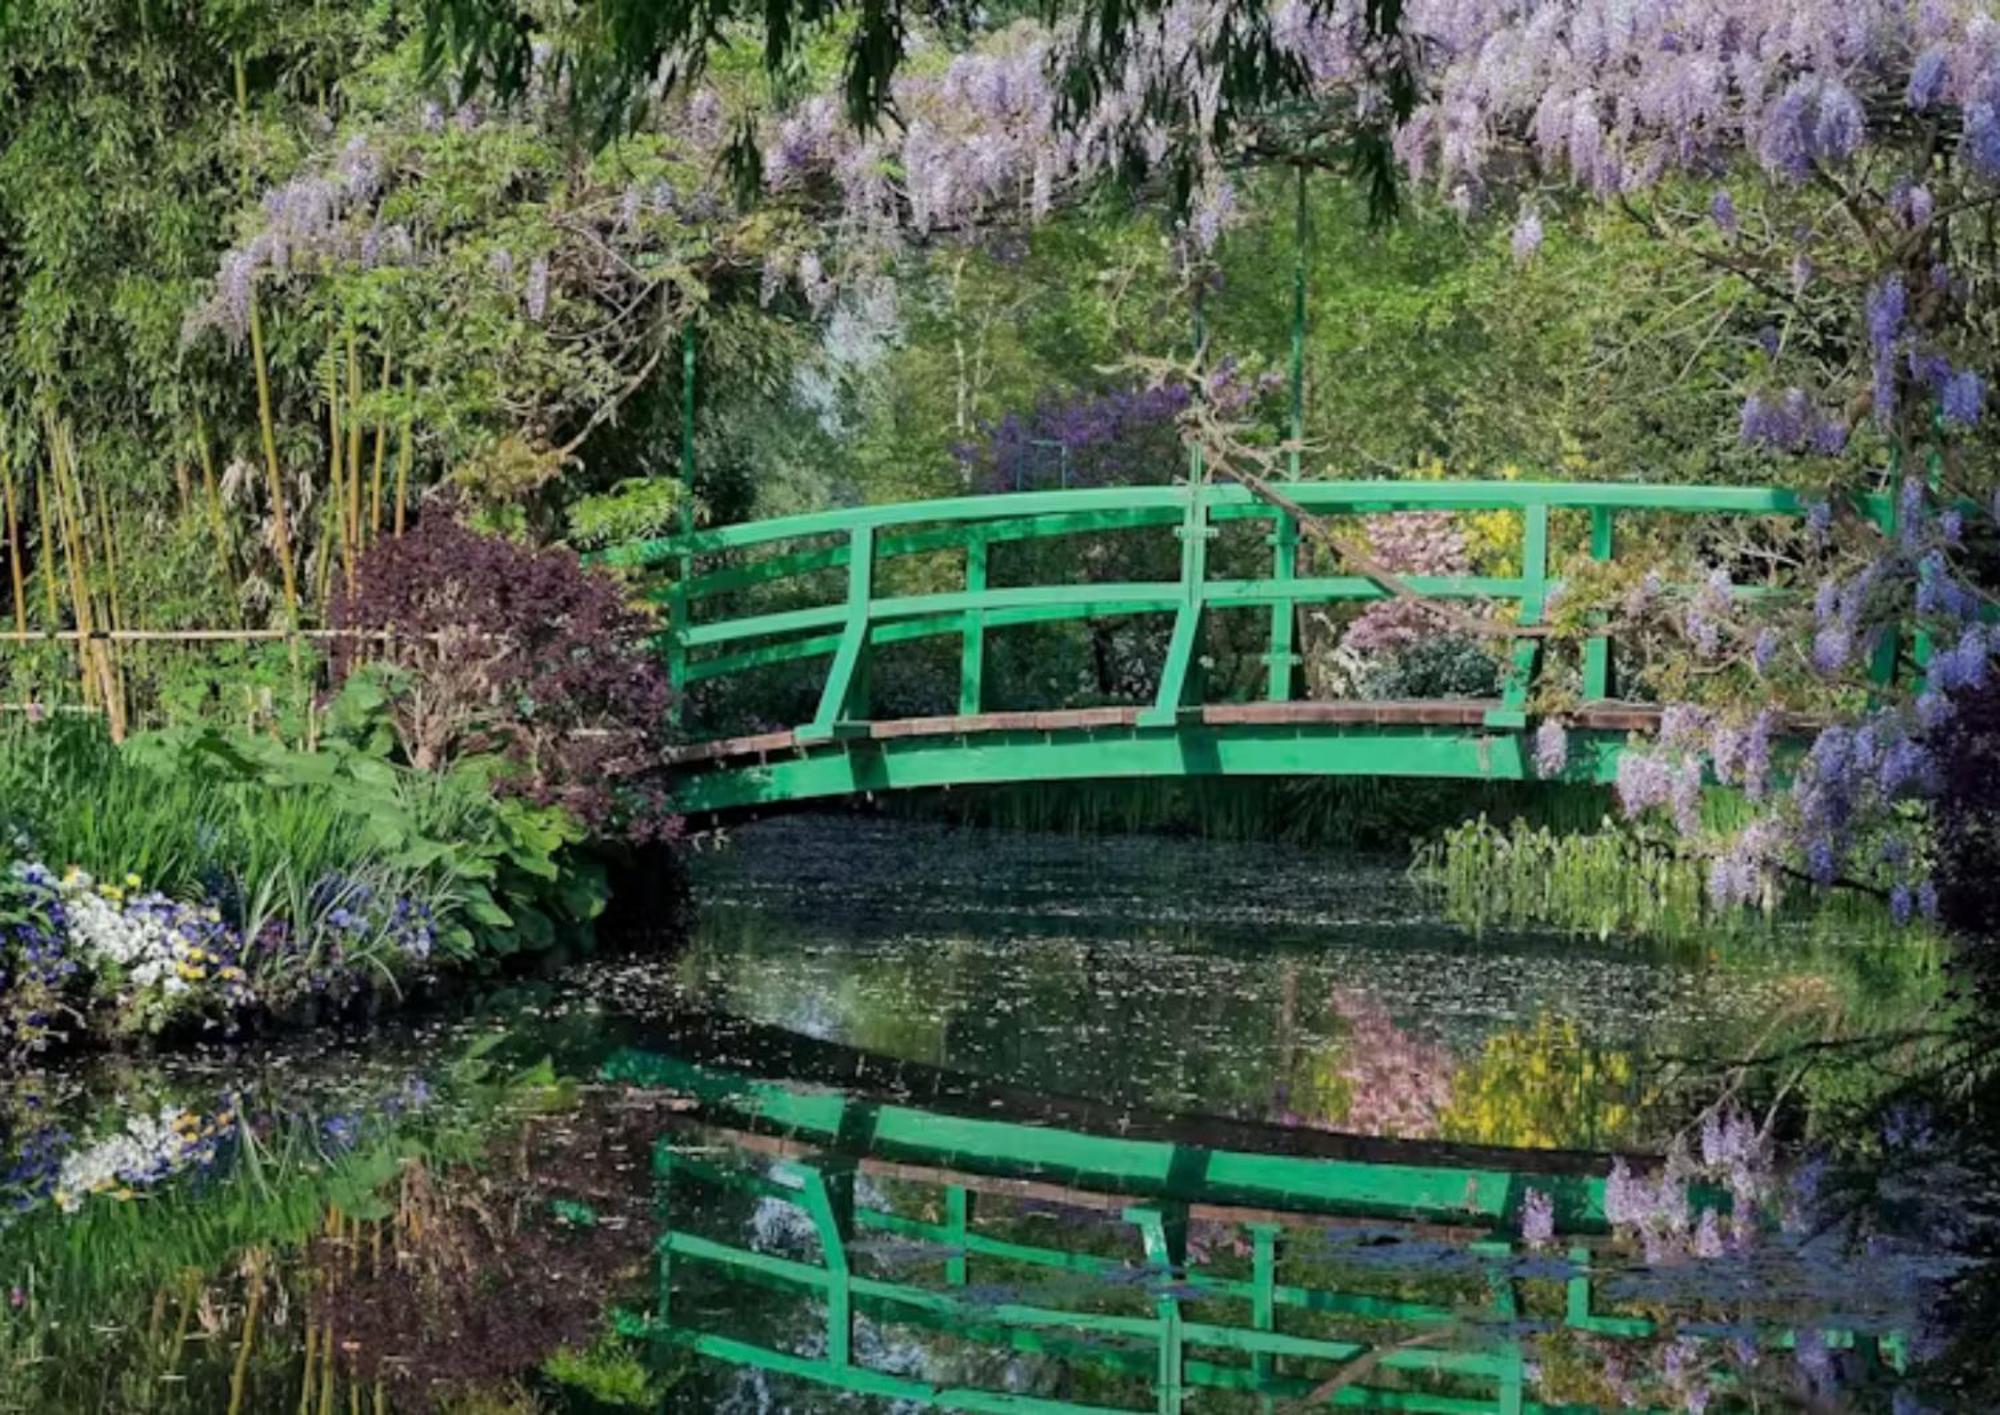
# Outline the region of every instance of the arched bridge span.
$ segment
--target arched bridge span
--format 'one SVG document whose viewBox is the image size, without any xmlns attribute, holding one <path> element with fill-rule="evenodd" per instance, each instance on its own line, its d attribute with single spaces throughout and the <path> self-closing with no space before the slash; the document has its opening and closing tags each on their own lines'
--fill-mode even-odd
<svg viewBox="0 0 2000 1415">
<path fill-rule="evenodd" d="M 664 572 L 665 652 L 680 691 L 766 668 L 812 675 L 812 714 L 776 730 L 696 738 L 672 753 L 678 803 L 691 814 L 716 814 L 870 791 L 1022 781 L 1217 775 L 1362 775 L 1511 780 L 1534 777 L 1530 707 L 1547 672 L 1567 674 L 1568 780 L 1610 780 L 1631 737 L 1656 725 L 1657 709 L 1616 698 L 1610 633 L 1587 635 L 1574 659 L 1552 666 L 1542 631 L 1554 597 L 1575 565 L 1615 560 L 1620 534 L 1656 517 L 1801 517 L 1806 505 L 1785 489 L 1588 483 L 1391 481 L 1280 484 L 1265 494 L 1219 482 L 1017 493 L 860 507 L 733 525 L 619 547 L 599 559 Z M 1397 577 L 1403 593 L 1485 607 L 1507 619 L 1498 696 L 1393 702 L 1308 700 L 1300 695 L 1299 613 L 1312 607 L 1384 600 L 1399 592 L 1369 573 L 1318 573 L 1303 552 L 1300 516 L 1339 518 L 1419 511 L 1493 512 L 1518 542 L 1512 574 Z M 1051 711 L 992 711 L 989 637 L 1016 626 L 1145 617 L 1165 625 L 1154 688 L 1146 702 Z M 876 710 L 870 667 L 884 648 L 928 639 L 956 644 L 956 711 L 897 717 Z M 1253 691 L 1215 702 L 1202 670 L 1205 645 L 1222 615 L 1257 620 L 1263 670 Z M 1155 543 L 1154 560 L 1178 573 L 1130 581 L 1094 577 L 1077 547 L 1116 534 L 1118 544 Z"/>
</svg>

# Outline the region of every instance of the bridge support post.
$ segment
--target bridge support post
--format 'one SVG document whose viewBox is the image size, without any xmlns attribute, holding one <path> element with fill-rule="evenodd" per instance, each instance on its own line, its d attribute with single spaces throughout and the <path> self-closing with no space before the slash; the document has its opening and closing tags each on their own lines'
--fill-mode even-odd
<svg viewBox="0 0 2000 1415">
<path fill-rule="evenodd" d="M 969 1280 L 969 1255 L 966 1245 L 973 1212 L 973 1196 L 962 1184 L 948 1186 L 945 1192 L 945 1224 L 950 1241 L 958 1250 L 946 1260 L 945 1280 L 951 1286 L 965 1286 Z"/>
<path fill-rule="evenodd" d="M 1296 610 L 1295 602 L 1287 597 L 1274 601 L 1271 612 L 1270 646 L 1266 657 L 1268 672 L 1266 699 L 1275 703 L 1291 700 L 1294 671 L 1300 660 L 1294 649 Z M 1276 516 L 1270 542 L 1273 547 L 1272 580 L 1280 586 L 1296 579 L 1299 529 L 1296 519 L 1281 510 Z"/>
<path fill-rule="evenodd" d="M 803 1181 L 801 1203 L 813 1221 L 820 1238 L 824 1262 L 827 1269 L 827 1363 L 836 1367 L 852 1365 L 853 1312 L 848 1247 L 854 1233 L 854 1173 L 851 1163 L 829 1155 L 820 1163 L 799 1166 L 796 1171 Z"/>
<path fill-rule="evenodd" d="M 1521 579 L 1522 585 L 1518 628 L 1539 627 L 1545 610 L 1547 587 L 1549 506 L 1543 501 L 1524 507 Z M 1499 706 L 1486 713 L 1484 721 L 1488 727 L 1519 729 L 1526 726 L 1526 710 L 1540 653 L 1539 637 L 1523 636 L 1515 639 Z"/>
<path fill-rule="evenodd" d="M 1217 533 L 1209 520 L 1209 487 L 1205 481 L 1190 481 L 1185 519 L 1178 531 L 1182 541 L 1181 582 L 1182 598 L 1163 665 L 1154 704 L 1139 714 L 1140 726 L 1173 726 L 1179 719 L 1181 709 L 1193 699 L 1191 680 L 1198 680 L 1198 657 L 1205 607 L 1206 558 L 1209 540 Z"/>
<path fill-rule="evenodd" d="M 976 715 L 983 711 L 984 610 L 966 610 L 963 623 L 959 707 L 961 715 Z M 981 594 L 987 589 L 989 544 L 984 537 L 976 535 L 967 542 L 965 588 L 969 594 Z"/>
<path fill-rule="evenodd" d="M 1582 699 L 1587 702 L 1608 700 L 1612 694 L 1611 647 L 1608 634 L 1599 633 L 1590 637 L 1584 645 Z M 1613 513 L 1610 507 L 1594 507 L 1591 512 L 1590 556 L 1596 562 L 1609 562 L 1615 552 Z"/>
<path fill-rule="evenodd" d="M 1164 1285 L 1185 1273 L 1188 1211 L 1186 1204 L 1168 1203 L 1157 1206 L 1147 1205 L 1128 1207 L 1122 1216 L 1140 1230 L 1148 1262 Z M 1179 1415 L 1186 1401 L 1184 1343 L 1179 1299 L 1164 1287 L 1155 1298 L 1155 1310 L 1159 1325 L 1156 1384 L 1156 1408 L 1160 1415 Z"/>
<path fill-rule="evenodd" d="M 856 703 L 857 696 L 865 697 L 865 662 L 868 649 L 874 539 L 872 526 L 863 522 L 850 530 L 848 593 L 842 635 L 813 722 L 798 729 L 798 741 L 825 741 L 840 735 L 859 709 L 860 716 L 866 717 L 866 702 Z"/>
<path fill-rule="evenodd" d="M 1274 1223 L 1251 1223 L 1248 1227 L 1253 1242 L 1252 1297 L 1252 1326 L 1258 1332 L 1273 1332 L 1275 1328 L 1275 1302 L 1277 1242 L 1281 1227 Z M 1272 1403 L 1268 1394 L 1261 1393 L 1275 1375 L 1275 1362 L 1272 1353 L 1259 1351 L 1252 1354 L 1253 1377 L 1260 1390 L 1262 1407 L 1268 1410 Z"/>
</svg>

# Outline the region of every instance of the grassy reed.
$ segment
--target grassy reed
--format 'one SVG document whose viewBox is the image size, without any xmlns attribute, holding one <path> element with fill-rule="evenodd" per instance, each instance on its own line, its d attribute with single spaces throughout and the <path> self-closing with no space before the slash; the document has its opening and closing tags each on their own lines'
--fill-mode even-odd
<svg viewBox="0 0 2000 1415">
<path fill-rule="evenodd" d="M 1402 851 L 1441 828 L 1480 816 L 1502 820 L 1521 819 L 1567 832 L 1592 828 L 1609 808 L 1609 794 L 1602 788 L 1567 785 L 1414 781 L 1388 778 L 1196 779 L 1033 784 L 925 793 L 891 798 L 890 810 L 925 818 L 1011 829 L 1075 834 L 1120 833 L 1174 834 L 1233 841 L 1274 841 L 1298 845 Z"/>
<path fill-rule="evenodd" d="M 1678 942 L 1751 938 L 1802 929 L 1838 935 L 1845 943 L 1929 941 L 1929 931 L 1896 927 L 1879 900 L 1849 892 L 1785 891 L 1773 881 L 1757 908 L 1715 907 L 1706 893 L 1706 862 L 1606 815 L 1592 831 L 1561 831 L 1518 818 L 1503 825 L 1483 816 L 1451 828 L 1417 848 L 1412 876 L 1437 894 L 1448 916 L 1469 928 L 1551 928 L 1600 939 L 1629 935 Z M 1749 808 L 1735 793 L 1717 791 L 1703 799 L 1708 825 L 1722 827 L 1741 819 Z"/>
</svg>

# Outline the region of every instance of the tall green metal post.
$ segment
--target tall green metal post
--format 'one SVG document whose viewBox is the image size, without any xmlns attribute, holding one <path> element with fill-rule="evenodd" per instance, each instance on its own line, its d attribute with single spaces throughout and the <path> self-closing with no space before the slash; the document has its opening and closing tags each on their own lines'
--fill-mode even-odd
<svg viewBox="0 0 2000 1415">
<path fill-rule="evenodd" d="M 696 366 L 695 328 L 691 318 L 682 331 L 682 404 L 680 466 L 681 488 L 677 518 L 678 536 L 685 547 L 694 528 L 695 468 L 695 388 Z M 676 579 L 669 598 L 670 634 L 668 653 L 669 680 L 675 695 L 670 708 L 670 721 L 678 727 L 683 719 L 686 655 L 684 637 L 687 629 L 690 599 L 686 588 L 694 575 L 694 556 L 686 549 L 678 557 Z"/>
<path fill-rule="evenodd" d="M 1303 431 L 1303 389 L 1306 301 L 1306 254 L 1309 236 L 1306 171 L 1303 162 L 1296 167 L 1295 242 L 1291 341 L 1288 474 L 1293 483 L 1299 480 Z M 1277 702 L 1290 700 L 1294 670 L 1299 660 L 1294 648 L 1296 609 L 1293 601 L 1281 597 L 1272 603 L 1269 648 L 1267 652 L 1267 700 Z M 1299 528 L 1294 518 L 1281 513 L 1275 518 L 1270 540 L 1273 550 L 1273 580 L 1282 583 L 1296 579 Z"/>
<path fill-rule="evenodd" d="M 1291 336 L 1289 434 L 1291 445 L 1288 457 L 1288 477 L 1295 482 L 1299 479 L 1303 428 L 1303 388 L 1306 305 L 1306 254 L 1309 238 L 1306 167 L 1302 162 L 1296 169 L 1295 246 L 1293 293 L 1293 316 Z"/>
</svg>

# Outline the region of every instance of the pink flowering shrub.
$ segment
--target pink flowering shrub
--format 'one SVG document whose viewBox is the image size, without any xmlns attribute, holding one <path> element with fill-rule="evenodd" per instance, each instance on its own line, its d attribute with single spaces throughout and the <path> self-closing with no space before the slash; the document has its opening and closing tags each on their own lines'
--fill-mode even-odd
<svg viewBox="0 0 2000 1415">
<path fill-rule="evenodd" d="M 1471 574 L 1472 564 L 1467 538 L 1452 512 L 1418 511 L 1368 517 L 1365 530 L 1371 552 L 1390 570 L 1407 575 L 1450 576 Z M 1439 632 L 1438 620 L 1420 607 L 1396 598 L 1371 603 L 1343 634 L 1341 647 L 1361 655 L 1391 655 Z"/>
</svg>

